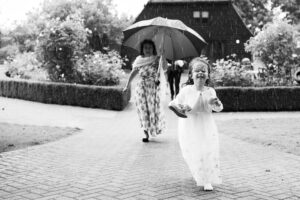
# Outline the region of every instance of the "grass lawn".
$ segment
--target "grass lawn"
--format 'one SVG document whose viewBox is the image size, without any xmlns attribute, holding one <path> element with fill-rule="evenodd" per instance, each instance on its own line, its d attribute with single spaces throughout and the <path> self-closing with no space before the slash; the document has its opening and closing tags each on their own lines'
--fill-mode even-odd
<svg viewBox="0 0 300 200">
<path fill-rule="evenodd" d="M 81 130 L 77 128 L 66 128 L 56 127 L 42 126 L 24 125 L 5 123 L 0 123 L 0 152 L 10 151 L 30 146 L 42 144 L 61 139 L 72 135 L 77 133 Z"/>
<path fill-rule="evenodd" d="M 294 154 L 300 156 L 300 118 L 279 118 L 265 119 L 261 118 L 259 119 L 234 119 L 226 121 L 217 121 L 218 125 L 219 132 L 226 135 L 252 143 L 273 147 L 285 152 Z"/>
</svg>

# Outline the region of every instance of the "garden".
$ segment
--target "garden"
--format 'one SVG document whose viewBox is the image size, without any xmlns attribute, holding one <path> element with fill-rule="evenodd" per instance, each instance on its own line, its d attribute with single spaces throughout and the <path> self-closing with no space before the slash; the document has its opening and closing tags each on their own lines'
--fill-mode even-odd
<svg viewBox="0 0 300 200">
<path fill-rule="evenodd" d="M 128 72 L 124 71 L 123 67 L 127 60 L 119 55 L 120 48 L 122 41 L 122 30 L 134 21 L 127 16 L 118 17 L 111 1 L 95 0 L 73 1 L 62 0 L 64 1 L 45 1 L 41 9 L 28 13 L 28 19 L 11 30 L 0 30 L 0 95 L 3 96 L 47 103 L 70 105 L 117 110 L 124 110 L 130 98 L 130 91 L 123 93 L 122 89 L 128 76 Z M 277 1 L 273 1 L 275 8 L 269 11 L 268 21 L 258 24 L 246 17 L 246 21 L 252 22 L 251 30 L 256 24 L 255 35 L 245 45 L 245 50 L 253 55 L 254 59 L 244 58 L 239 58 L 234 54 L 218 60 L 212 64 L 211 83 L 216 88 L 225 106 L 225 111 L 261 111 L 300 110 L 298 103 L 300 96 L 300 76 L 299 35 L 300 29 L 299 18 L 291 8 L 287 6 L 275 7 Z M 254 66 L 254 60 L 260 60 L 263 64 L 259 66 Z"/>
<path fill-rule="evenodd" d="M 131 21 L 130 17 L 123 16 L 119 17 L 114 12 L 114 8 L 111 1 L 94 0 L 92 1 L 45 1 L 41 10 L 29 12 L 27 21 L 23 24 L 17 26 L 12 30 L 6 32 L 2 31 L 1 40 L 0 59 L 2 63 L 1 68 L 0 95 L 8 97 L 17 98 L 48 103 L 74 105 L 120 110 L 125 108 L 131 93 L 123 94 L 121 86 L 125 78 L 125 73 L 122 67 L 127 59 L 122 58 L 117 51 L 121 43 L 122 31 Z"/>
</svg>

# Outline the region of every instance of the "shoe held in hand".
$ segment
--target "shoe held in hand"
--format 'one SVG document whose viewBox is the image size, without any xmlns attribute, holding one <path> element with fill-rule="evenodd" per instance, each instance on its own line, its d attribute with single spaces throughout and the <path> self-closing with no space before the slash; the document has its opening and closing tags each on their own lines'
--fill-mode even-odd
<svg viewBox="0 0 300 200">
<path fill-rule="evenodd" d="M 175 106 L 171 105 L 168 106 L 170 110 L 171 110 L 179 117 L 183 118 L 187 118 L 187 117 L 184 111 L 180 109 Z"/>
</svg>

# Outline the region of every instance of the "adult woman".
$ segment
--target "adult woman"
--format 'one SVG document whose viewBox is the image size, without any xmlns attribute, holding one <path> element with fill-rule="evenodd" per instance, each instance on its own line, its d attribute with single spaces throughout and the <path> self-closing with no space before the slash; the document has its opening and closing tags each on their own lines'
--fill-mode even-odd
<svg viewBox="0 0 300 200">
<path fill-rule="evenodd" d="M 132 65 L 133 67 L 127 83 L 124 89 L 125 92 L 128 88 L 133 79 L 137 76 L 138 74 L 139 78 L 135 92 L 135 103 L 142 128 L 146 136 L 142 141 L 145 142 L 149 142 L 149 137 L 150 135 L 154 137 L 159 134 L 161 134 L 165 126 L 165 122 L 162 113 L 160 102 L 160 86 L 159 82 L 160 76 L 164 76 L 158 70 L 160 64 L 165 65 L 165 61 L 161 63 L 157 54 L 154 42 L 150 40 L 144 40 L 140 46 L 140 55 L 135 60 Z"/>
</svg>

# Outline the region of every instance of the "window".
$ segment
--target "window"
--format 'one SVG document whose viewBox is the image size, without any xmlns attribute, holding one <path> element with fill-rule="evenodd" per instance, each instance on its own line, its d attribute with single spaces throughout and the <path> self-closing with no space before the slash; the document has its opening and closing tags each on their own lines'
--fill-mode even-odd
<svg viewBox="0 0 300 200">
<path fill-rule="evenodd" d="M 209 12 L 207 11 L 202 11 L 202 18 L 209 18 Z"/>
<path fill-rule="evenodd" d="M 196 18 L 200 18 L 200 11 L 194 11 L 193 13 L 193 17 Z"/>
<path fill-rule="evenodd" d="M 202 11 L 201 13 L 202 23 L 208 23 L 209 16 L 209 12 L 207 11 Z"/>
<path fill-rule="evenodd" d="M 207 11 L 193 11 L 193 18 L 200 19 L 202 23 L 208 23 L 209 16 L 209 12 Z"/>
</svg>

